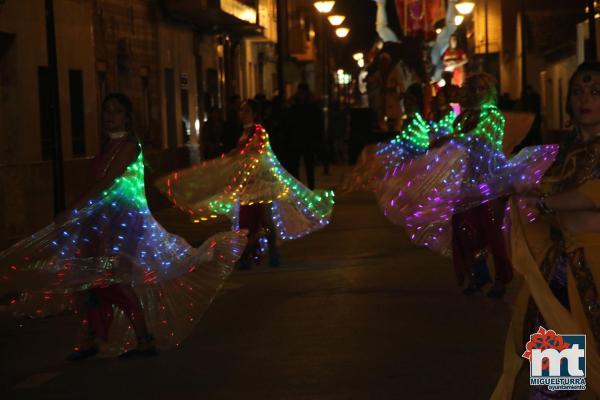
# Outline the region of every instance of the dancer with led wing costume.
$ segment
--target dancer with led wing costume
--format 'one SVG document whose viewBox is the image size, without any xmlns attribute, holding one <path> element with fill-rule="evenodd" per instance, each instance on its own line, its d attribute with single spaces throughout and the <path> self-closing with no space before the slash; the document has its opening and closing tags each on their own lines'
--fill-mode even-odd
<svg viewBox="0 0 600 400">
<path fill-rule="evenodd" d="M 561 149 L 556 161 L 543 178 L 540 189 L 511 197 L 511 249 L 515 269 L 523 276 L 524 282 L 513 304 L 511 321 L 506 333 L 503 373 L 490 399 L 499 400 L 526 397 L 522 391 L 519 397 L 514 391 L 520 372 L 531 365 L 525 359 L 532 361 L 532 350 L 537 347 L 552 348 L 558 343 L 560 334 L 574 332 L 586 336 L 584 392 L 579 390 L 565 390 L 553 385 L 531 385 L 528 399 L 579 399 L 600 397 L 600 261 L 600 63 L 594 61 L 581 64 L 568 81 L 566 107 L 573 131 L 561 134 Z M 530 210 L 534 210 L 536 219 L 532 222 Z"/>
<path fill-rule="evenodd" d="M 490 280 L 485 263 L 487 251 L 493 256 L 496 273 L 496 283 L 489 296 L 502 297 L 505 285 L 512 279 L 512 270 L 502 227 L 507 195 L 516 192 L 515 186 L 522 190 L 535 187 L 556 156 L 557 146 L 537 146 L 524 149 L 511 159 L 507 159 L 502 151 L 502 140 L 504 132 L 504 117 L 495 105 L 496 99 L 495 80 L 487 74 L 477 74 L 470 77 L 465 84 L 464 111 L 456 120 L 451 134 L 432 144 L 432 148 L 423 156 L 406 163 L 389 175 L 382 187 L 379 200 L 386 216 L 393 222 L 405 227 L 413 241 L 447 255 L 452 254 L 458 282 L 462 284 L 468 275 L 470 279 L 465 294 L 477 292 Z"/>
<path fill-rule="evenodd" d="M 0 290 L 4 293 L 21 293 L 13 302 L 18 314 L 45 316 L 72 309 L 83 319 L 83 342 L 69 358 L 76 361 L 98 354 L 101 344 L 108 353 L 122 352 L 125 358 L 153 355 L 157 349 L 177 345 L 189 332 L 212 300 L 244 248 L 246 239 L 243 235 L 230 232 L 214 236 L 197 249 L 190 246 L 181 238 L 165 231 L 150 214 L 145 197 L 143 156 L 138 141 L 130 130 L 132 111 L 131 101 L 123 95 L 115 94 L 107 97 L 103 103 L 103 127 L 108 137 L 102 151 L 93 161 L 93 177 L 97 182 L 93 189 L 70 211 L 58 216 L 54 222 L 28 238 L 0 253 Z"/>
<path fill-rule="evenodd" d="M 454 113 L 451 111 L 439 121 L 426 122 L 419 113 L 414 113 L 402 131 L 390 141 L 378 143 L 365 147 L 356 165 L 346 180 L 343 189 L 345 191 L 365 190 L 370 191 L 377 191 L 387 174 L 392 172 L 411 159 L 423 154 L 428 150 L 430 141 L 438 139 L 448 134 L 455 118 Z"/>
<path fill-rule="evenodd" d="M 244 133 L 240 139 L 237 148 L 216 160 L 212 160 L 172 174 L 158 182 L 159 189 L 168 196 L 175 206 L 189 213 L 195 219 L 204 221 L 222 214 L 228 217 L 233 221 L 235 228 L 248 230 L 248 245 L 240 261 L 240 268 L 250 268 L 253 256 L 257 255 L 260 238 L 266 236 L 269 246 L 270 266 L 278 266 L 279 260 L 276 244 L 277 239 L 290 240 L 299 238 L 328 224 L 334 204 L 334 195 L 332 191 L 311 191 L 282 168 L 271 149 L 267 133 L 262 126 L 256 123 L 256 107 L 253 101 L 247 101 L 242 109 L 241 116 L 245 126 Z"/>
</svg>

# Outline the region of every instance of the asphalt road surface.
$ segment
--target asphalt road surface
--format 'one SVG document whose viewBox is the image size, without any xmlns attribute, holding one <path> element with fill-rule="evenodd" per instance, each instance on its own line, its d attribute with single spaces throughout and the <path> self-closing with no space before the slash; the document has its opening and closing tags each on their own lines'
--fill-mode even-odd
<svg viewBox="0 0 600 400">
<path fill-rule="evenodd" d="M 498 302 L 483 296 L 465 297 L 456 285 L 449 260 L 410 244 L 402 230 L 387 222 L 369 193 L 338 195 L 332 223 L 326 228 L 308 237 L 282 245 L 282 266 L 276 269 L 260 266 L 248 271 L 235 271 L 187 341 L 180 347 L 147 360 L 91 359 L 74 365 L 64 361 L 74 342 L 77 322 L 71 315 L 37 320 L 14 320 L 5 307 L 0 311 L 0 398 L 63 399 L 455 399 L 488 399 L 500 373 L 504 340 L 517 283 L 513 284 L 506 298 Z M 173 209 L 154 213 L 167 229 L 182 235 L 196 245 L 212 233 L 227 228 L 227 224 L 195 225 Z M 321 184 L 334 187 L 340 178 L 339 170 Z M 522 383 L 519 389 L 525 397 L 526 387 Z"/>
</svg>

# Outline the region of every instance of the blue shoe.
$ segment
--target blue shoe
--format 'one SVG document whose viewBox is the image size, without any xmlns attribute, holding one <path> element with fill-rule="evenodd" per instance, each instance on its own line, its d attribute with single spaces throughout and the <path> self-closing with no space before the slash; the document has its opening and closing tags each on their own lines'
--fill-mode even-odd
<svg viewBox="0 0 600 400">
<path fill-rule="evenodd" d="M 468 286 L 463 290 L 463 294 L 467 295 L 471 295 L 482 292 L 482 288 L 489 283 L 491 283 L 491 278 L 487 266 L 485 257 L 481 257 L 473 267 L 470 277 Z"/>
<path fill-rule="evenodd" d="M 463 290 L 463 294 L 468 296 L 482 292 L 482 287 L 472 283 L 471 283 Z"/>
<path fill-rule="evenodd" d="M 473 268 L 472 277 L 472 281 L 480 287 L 484 287 L 487 283 L 491 283 L 492 280 L 487 265 L 485 257 L 481 257 L 478 261 Z"/>
<path fill-rule="evenodd" d="M 280 260 L 279 253 L 277 252 L 273 252 L 269 254 L 269 267 L 274 268 L 280 267 Z"/>
</svg>

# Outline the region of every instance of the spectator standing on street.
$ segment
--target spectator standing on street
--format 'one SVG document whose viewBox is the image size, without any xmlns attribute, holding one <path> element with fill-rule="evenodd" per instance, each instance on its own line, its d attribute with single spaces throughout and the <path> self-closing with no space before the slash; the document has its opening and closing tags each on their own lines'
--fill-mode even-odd
<svg viewBox="0 0 600 400">
<path fill-rule="evenodd" d="M 348 112 L 345 104 L 339 101 L 332 102 L 330 125 L 329 129 L 330 133 L 332 160 L 335 162 L 346 162 L 347 158 L 344 151 L 348 125 Z"/>
<path fill-rule="evenodd" d="M 541 122 L 541 96 L 536 92 L 532 86 L 528 84 L 525 88 L 519 101 L 516 108 L 520 110 L 533 113 L 535 117 L 531 127 L 524 140 L 519 144 L 515 150 L 517 150 L 527 146 L 538 145 L 542 143 Z"/>
<path fill-rule="evenodd" d="M 314 189 L 315 185 L 315 178 L 314 174 L 315 162 L 315 153 L 321 146 L 324 128 L 323 113 L 310 91 L 309 86 L 305 83 L 299 84 L 286 119 L 286 132 L 288 136 L 288 154 L 289 156 L 286 168 L 293 176 L 299 179 L 300 173 L 300 163 L 302 159 L 305 165 L 307 178 L 307 185 L 310 190 Z"/>
<path fill-rule="evenodd" d="M 224 131 L 224 122 L 221 116 L 221 112 L 218 108 L 214 107 L 209 111 L 207 120 L 203 128 L 201 135 L 203 159 L 211 159 L 220 156 L 223 151 L 223 145 L 222 143 Z"/>
<path fill-rule="evenodd" d="M 227 113 L 224 130 L 223 145 L 223 152 L 227 152 L 236 147 L 237 143 L 243 132 L 243 125 L 240 118 L 241 104 L 241 99 L 239 95 L 232 95 L 229 99 L 228 106 L 226 111 Z"/>
<path fill-rule="evenodd" d="M 379 55 L 379 64 L 377 72 L 371 77 L 370 82 L 380 89 L 380 101 L 378 114 L 380 129 L 385 132 L 390 131 L 400 130 L 402 125 L 402 120 L 403 114 L 401 104 L 401 97 L 405 90 L 404 83 L 400 68 L 398 64 L 394 65 L 390 54 L 384 52 Z"/>
<path fill-rule="evenodd" d="M 266 114 L 263 124 L 265 128 L 269 133 L 272 150 L 283 165 L 287 165 L 287 161 L 288 157 L 285 146 L 285 132 L 283 126 L 286 111 L 284 98 L 280 95 L 277 95 L 272 99 L 268 108 Z"/>
<path fill-rule="evenodd" d="M 255 95 L 253 100 L 257 107 L 257 111 L 256 120 L 257 123 L 263 124 L 267 116 L 270 107 L 270 103 L 265 95 L 261 93 Z"/>
</svg>

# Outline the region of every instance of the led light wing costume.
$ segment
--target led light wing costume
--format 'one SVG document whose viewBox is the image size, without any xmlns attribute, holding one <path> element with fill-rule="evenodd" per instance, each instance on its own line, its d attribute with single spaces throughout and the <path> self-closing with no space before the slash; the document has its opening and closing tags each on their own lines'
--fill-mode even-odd
<svg viewBox="0 0 600 400">
<path fill-rule="evenodd" d="M 269 204 L 279 239 L 286 240 L 299 238 L 328 224 L 334 204 L 334 192 L 321 190 L 311 191 L 286 171 L 280 164 L 271 149 L 267 132 L 260 125 L 256 125 L 247 140 L 242 140 L 242 147 L 224 155 L 219 159 L 207 161 L 184 170 L 176 172 L 157 182 L 159 189 L 168 196 L 174 205 L 190 214 L 195 220 L 206 220 L 221 215 L 227 216 L 236 223 L 239 207 L 256 204 Z"/>
<path fill-rule="evenodd" d="M 356 165 L 344 183 L 343 191 L 368 190 L 377 191 L 380 185 L 388 173 L 400 167 L 405 163 L 414 158 L 425 153 L 429 147 L 430 141 L 438 139 L 448 134 L 454 118 L 454 113 L 450 112 L 438 121 L 427 122 L 417 112 L 403 130 L 390 141 L 378 143 L 365 147 Z"/>
<path fill-rule="evenodd" d="M 157 345 L 162 348 L 178 344 L 186 336 L 212 300 L 243 250 L 247 240 L 241 234 L 230 232 L 214 235 L 199 248 L 193 248 L 183 239 L 166 231 L 153 217 L 148 208 L 144 185 L 144 160 L 141 151 L 139 155 L 109 187 L 82 207 L 72 210 L 69 216 L 47 226 L 29 237 L 0 253 L 0 292 L 5 293 L 20 293 L 19 297 L 13 301 L 17 313 L 40 316 L 50 315 L 73 308 L 73 294 L 120 284 L 131 285 L 140 299 L 150 331 L 155 335 Z M 108 351 L 121 352 L 135 343 L 134 333 L 126 316 L 117 309 L 110 309 L 111 322 Z M 124 144 L 124 140 L 111 140 L 106 165 L 112 160 Z"/>
<path fill-rule="evenodd" d="M 426 154 L 400 166 L 388 174 L 379 194 L 379 203 L 387 217 L 393 222 L 406 228 L 412 240 L 444 254 L 451 254 L 450 240 L 451 236 L 450 221 L 453 214 L 472 208 L 492 200 L 515 192 L 517 187 L 521 190 L 534 188 L 555 159 L 558 149 L 555 145 L 534 146 L 526 148 L 512 158 L 507 158 L 502 151 L 502 141 L 504 129 L 504 118 L 499 109 L 492 105 L 483 105 L 476 126 L 462 126 L 466 118 L 459 118 L 451 134 L 434 144 Z"/>
</svg>

